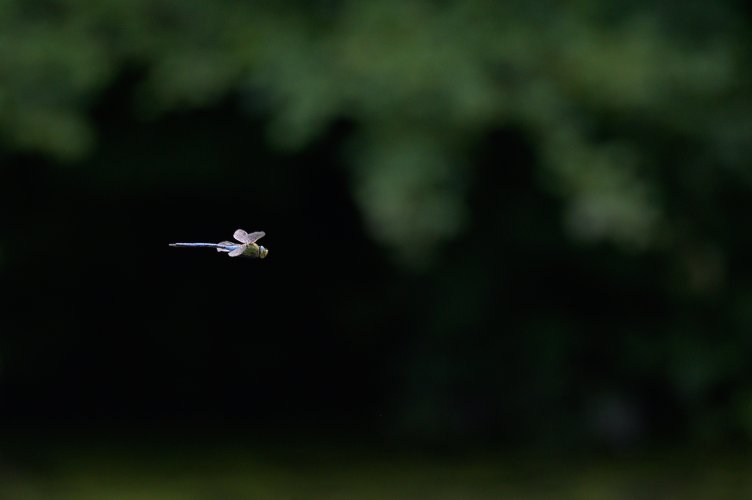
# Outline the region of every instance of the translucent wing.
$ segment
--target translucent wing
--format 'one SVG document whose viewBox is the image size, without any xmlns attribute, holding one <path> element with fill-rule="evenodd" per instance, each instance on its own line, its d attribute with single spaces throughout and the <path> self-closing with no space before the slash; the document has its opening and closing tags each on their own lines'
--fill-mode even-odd
<svg viewBox="0 0 752 500">
<path fill-rule="evenodd" d="M 248 243 L 254 243 L 260 239 L 264 236 L 265 236 L 265 232 L 261 231 L 257 231 L 252 233 L 248 235 L 249 241 Z"/>
<path fill-rule="evenodd" d="M 239 229 L 234 234 L 234 236 L 237 240 L 247 244 L 255 243 L 257 241 L 265 235 L 265 232 L 261 231 L 254 232 L 249 234 L 244 231 Z"/>
<path fill-rule="evenodd" d="M 236 248 L 227 254 L 231 257 L 236 257 L 242 255 L 244 251 L 247 248 L 243 245 L 241 245 Z"/>
<path fill-rule="evenodd" d="M 244 243 L 248 243 L 249 241 L 248 240 L 250 235 L 245 231 L 241 229 L 239 229 L 234 232 L 233 237 L 238 241 Z"/>
<path fill-rule="evenodd" d="M 237 245 L 233 242 L 229 241 L 223 241 L 218 244 L 220 245 L 229 246 L 233 247 Z M 225 248 L 218 248 L 220 247 L 216 248 L 217 252 L 229 252 L 232 251 Z"/>
</svg>

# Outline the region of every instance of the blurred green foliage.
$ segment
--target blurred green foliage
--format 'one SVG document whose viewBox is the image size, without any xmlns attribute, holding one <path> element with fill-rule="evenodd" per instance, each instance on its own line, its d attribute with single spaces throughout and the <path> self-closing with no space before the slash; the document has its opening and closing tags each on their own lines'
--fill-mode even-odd
<svg viewBox="0 0 752 500">
<path fill-rule="evenodd" d="M 658 179 L 664 162 L 685 163 L 686 169 L 746 169 L 752 113 L 746 57 L 743 14 L 735 2 L 656 7 L 633 0 L 605 5 L 598 2 L 495 2 L 491 1 L 439 2 L 417 1 L 277 3 L 271 2 L 136 0 L 130 2 L 82 0 L 8 0 L 0 8 L 0 128 L 11 147 L 44 152 L 70 162 L 89 153 L 98 139 L 86 115 L 89 104 L 127 68 L 144 70 L 136 105 L 147 116 L 173 109 L 208 105 L 229 94 L 248 95 L 252 113 L 261 106 L 270 117 L 269 136 L 281 148 L 298 148 L 320 137 L 335 120 L 349 120 L 357 126 L 348 155 L 355 192 L 373 234 L 414 262 L 427 258 L 438 244 L 451 238 L 463 227 L 466 178 L 473 173 L 467 157 L 478 139 L 497 127 L 521 129 L 535 151 L 541 182 L 567 201 L 565 223 L 574 236 L 590 241 L 611 240 L 628 247 L 645 248 L 669 233 L 674 222 L 665 208 Z M 691 145 L 694 155 L 677 151 Z"/>
</svg>

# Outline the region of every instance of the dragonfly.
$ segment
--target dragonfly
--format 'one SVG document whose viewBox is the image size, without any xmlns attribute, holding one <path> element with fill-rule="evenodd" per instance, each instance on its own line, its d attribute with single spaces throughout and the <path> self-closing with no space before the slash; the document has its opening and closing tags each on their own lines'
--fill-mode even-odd
<svg viewBox="0 0 752 500">
<path fill-rule="evenodd" d="M 228 241 L 223 241 L 219 243 L 173 243 L 168 246 L 175 247 L 203 247 L 214 248 L 219 252 L 227 253 L 230 257 L 245 256 L 264 259 L 268 254 L 268 249 L 256 243 L 261 237 L 265 236 L 265 232 L 259 231 L 249 233 L 241 229 L 234 231 L 233 238 L 238 242 Z"/>
</svg>

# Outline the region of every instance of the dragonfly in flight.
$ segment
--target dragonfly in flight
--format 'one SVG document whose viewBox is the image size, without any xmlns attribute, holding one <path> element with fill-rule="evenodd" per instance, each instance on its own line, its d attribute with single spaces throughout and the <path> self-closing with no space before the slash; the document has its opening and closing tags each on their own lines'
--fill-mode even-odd
<svg viewBox="0 0 752 500">
<path fill-rule="evenodd" d="M 227 253 L 231 257 L 236 257 L 242 255 L 255 258 L 265 258 L 269 251 L 263 246 L 257 244 L 256 242 L 266 234 L 262 231 L 258 231 L 249 233 L 241 229 L 239 229 L 234 232 L 233 236 L 237 242 L 227 241 L 223 241 L 219 243 L 173 243 L 168 246 L 175 247 L 203 247 L 214 248 L 219 252 Z"/>
</svg>

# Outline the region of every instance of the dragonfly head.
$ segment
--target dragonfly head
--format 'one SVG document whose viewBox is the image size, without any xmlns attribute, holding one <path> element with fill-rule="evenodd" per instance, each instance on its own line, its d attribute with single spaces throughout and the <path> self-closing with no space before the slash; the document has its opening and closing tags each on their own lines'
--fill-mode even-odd
<svg viewBox="0 0 752 500">
<path fill-rule="evenodd" d="M 267 249 L 263 246 L 259 246 L 259 258 L 263 259 L 264 257 L 265 259 L 268 254 L 268 249 Z"/>
</svg>

